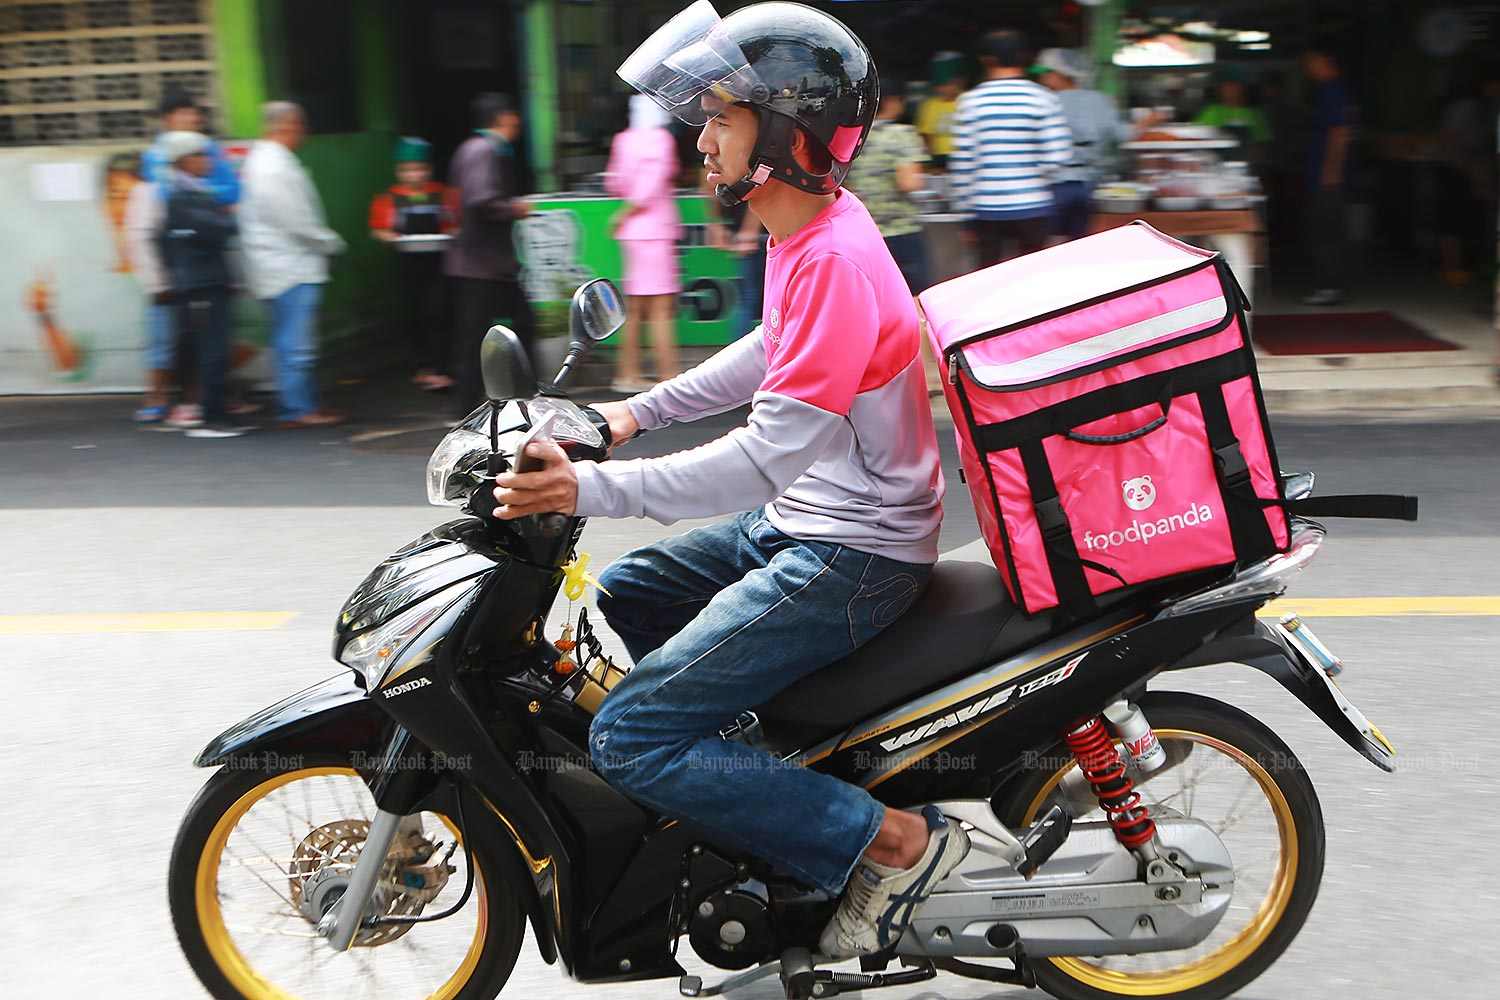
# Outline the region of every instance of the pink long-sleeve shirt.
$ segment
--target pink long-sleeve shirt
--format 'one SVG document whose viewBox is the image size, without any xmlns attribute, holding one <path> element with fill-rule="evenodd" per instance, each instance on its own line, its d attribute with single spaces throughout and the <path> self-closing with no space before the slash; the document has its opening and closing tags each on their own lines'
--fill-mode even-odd
<svg viewBox="0 0 1500 1000">
<path fill-rule="evenodd" d="M 679 166 L 673 137 L 666 128 L 631 128 L 617 134 L 613 141 L 605 179 L 606 191 L 639 207 L 624 220 L 614 234 L 621 240 L 677 240 L 680 230 L 680 217 L 672 185 Z"/>
</svg>

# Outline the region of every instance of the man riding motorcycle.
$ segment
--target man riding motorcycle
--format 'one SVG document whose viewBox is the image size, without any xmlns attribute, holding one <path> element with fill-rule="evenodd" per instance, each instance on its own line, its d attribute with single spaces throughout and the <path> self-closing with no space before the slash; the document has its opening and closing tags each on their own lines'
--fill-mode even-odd
<svg viewBox="0 0 1500 1000">
<path fill-rule="evenodd" d="M 574 464 L 555 443 L 533 443 L 529 453 L 545 462 L 541 471 L 498 475 L 496 517 L 514 518 L 541 512 L 675 521 L 765 506 L 625 555 L 603 574 L 598 605 L 631 654 L 636 666 L 605 698 L 590 731 L 590 753 L 601 774 L 634 799 L 764 858 L 810 885 L 844 896 L 819 945 L 830 958 L 880 952 L 896 942 L 917 908 L 969 850 L 965 832 L 933 806 L 918 814 L 883 807 L 865 790 L 720 737 L 741 712 L 861 646 L 898 618 L 920 594 L 936 559 L 943 484 L 922 363 L 915 307 L 897 266 L 863 204 L 840 186 L 869 131 L 878 99 L 877 73 L 865 45 L 837 20 L 797 3 L 762 3 L 720 19 L 708 0 L 698 0 L 651 37 L 620 67 L 619 76 L 685 122 L 704 126 L 698 145 L 721 202 L 745 202 L 770 233 L 762 326 L 694 369 L 624 402 L 598 404 L 615 439 L 751 403 L 747 424 L 700 448 L 660 458 Z"/>
</svg>

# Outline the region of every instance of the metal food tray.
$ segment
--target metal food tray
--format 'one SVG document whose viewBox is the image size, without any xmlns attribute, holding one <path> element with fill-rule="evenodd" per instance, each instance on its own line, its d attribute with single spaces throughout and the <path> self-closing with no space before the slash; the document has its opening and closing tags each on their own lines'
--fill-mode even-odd
<svg viewBox="0 0 1500 1000">
<path fill-rule="evenodd" d="M 398 252 L 433 252 L 443 250 L 452 240 L 452 235 L 440 234 L 416 234 L 399 236 L 390 241 Z"/>
<path fill-rule="evenodd" d="M 1233 149 L 1240 145 L 1236 139 L 1181 139 L 1179 140 L 1138 140 L 1122 143 L 1118 148 L 1128 151 L 1184 151 Z"/>
</svg>

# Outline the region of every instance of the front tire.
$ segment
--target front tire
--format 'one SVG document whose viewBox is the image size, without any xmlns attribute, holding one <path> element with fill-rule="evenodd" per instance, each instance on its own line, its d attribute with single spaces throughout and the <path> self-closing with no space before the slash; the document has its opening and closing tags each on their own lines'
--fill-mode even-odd
<svg viewBox="0 0 1500 1000">
<path fill-rule="evenodd" d="M 1325 854 L 1324 822 L 1313 785 L 1295 755 L 1275 733 L 1246 713 L 1213 699 L 1177 692 L 1150 692 L 1138 702 L 1171 759 L 1181 763 L 1142 779 L 1132 767 L 1130 773 L 1153 816 L 1182 816 L 1208 821 L 1230 849 L 1235 867 L 1235 896 L 1230 910 L 1209 938 L 1194 949 L 1132 956 L 1037 958 L 1030 962 L 1039 986 L 1060 1000 L 1102 1000 L 1121 997 L 1150 997 L 1177 1000 L 1219 1000 L 1238 991 L 1266 970 L 1287 949 L 1307 918 L 1319 889 Z M 996 797 L 996 813 L 1010 827 L 1026 827 L 1051 804 L 1062 801 L 1056 785 L 1076 764 L 1033 770 Z M 1221 817 L 1215 814 L 1203 791 L 1221 791 L 1231 810 Z M 1251 866 L 1267 860 L 1265 879 L 1252 878 Z M 1100 820 L 1104 815 L 1097 811 L 1074 819 Z"/>
<path fill-rule="evenodd" d="M 361 934 L 349 952 L 337 956 L 316 933 L 311 893 L 340 875 L 357 857 L 361 831 L 376 808 L 362 779 L 342 759 L 304 758 L 297 767 L 224 767 L 212 776 L 188 808 L 173 848 L 168 877 L 169 904 L 180 945 L 201 982 L 218 1000 L 277 1000 L 376 995 L 393 1000 L 492 1000 L 510 976 L 523 938 L 524 916 L 520 902 L 507 892 L 497 865 L 474 850 L 475 879 L 473 896 L 455 915 L 430 923 Z M 430 844 L 454 846 L 446 861 L 459 870 L 445 877 L 435 874 L 440 852 L 423 861 L 408 860 L 398 871 L 404 885 L 423 884 L 409 891 L 382 875 L 387 913 L 442 913 L 460 897 L 464 885 L 466 857 L 451 819 L 426 812 L 421 821 Z M 418 906 L 413 897 L 424 890 L 437 896 Z"/>
</svg>

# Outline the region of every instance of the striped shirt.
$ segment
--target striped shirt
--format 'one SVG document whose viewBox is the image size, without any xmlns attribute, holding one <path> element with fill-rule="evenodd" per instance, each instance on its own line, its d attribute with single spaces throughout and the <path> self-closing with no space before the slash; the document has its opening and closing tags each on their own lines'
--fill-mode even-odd
<svg viewBox="0 0 1500 1000">
<path fill-rule="evenodd" d="M 1050 188 L 1059 168 L 1071 162 L 1073 141 L 1056 94 L 1023 78 L 988 80 L 960 96 L 954 118 L 954 150 L 948 165 L 957 202 L 981 219 L 1004 220 L 1042 217 L 1051 213 L 1052 199 Z"/>
</svg>

